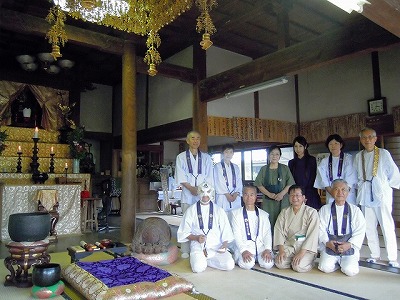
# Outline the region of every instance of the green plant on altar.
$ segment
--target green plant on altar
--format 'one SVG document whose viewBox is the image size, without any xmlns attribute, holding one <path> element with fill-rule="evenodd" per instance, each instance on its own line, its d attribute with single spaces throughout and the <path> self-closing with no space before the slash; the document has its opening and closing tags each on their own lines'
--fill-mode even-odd
<svg viewBox="0 0 400 300">
<path fill-rule="evenodd" d="M 70 153 L 71 157 L 75 159 L 80 159 L 78 160 L 85 158 L 87 153 L 87 150 L 85 146 L 85 141 L 83 140 L 85 132 L 85 127 L 83 126 L 77 126 L 74 128 L 69 132 L 68 133 L 67 137 L 67 141 L 69 145 Z"/>
<path fill-rule="evenodd" d="M 7 146 L 6 144 L 5 146 L 5 140 L 7 139 L 8 135 L 6 132 L 6 130 L 2 131 L 0 131 L 0 155 L 1 155 L 3 151 L 4 151 Z"/>
</svg>

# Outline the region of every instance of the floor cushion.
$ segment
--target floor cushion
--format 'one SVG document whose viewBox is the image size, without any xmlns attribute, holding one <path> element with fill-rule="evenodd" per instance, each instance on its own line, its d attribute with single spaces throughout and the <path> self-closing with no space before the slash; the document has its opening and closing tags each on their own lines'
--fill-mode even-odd
<svg viewBox="0 0 400 300">
<path fill-rule="evenodd" d="M 109 299 L 121 299 L 125 300 L 138 299 L 156 299 L 173 295 L 192 290 L 193 284 L 184 279 L 171 274 L 166 271 L 142 262 L 134 257 L 123 257 L 110 260 L 105 260 L 94 262 L 77 262 L 70 265 L 63 269 L 62 273 L 65 280 L 74 288 L 88 299 L 94 299 L 98 300 Z"/>
</svg>

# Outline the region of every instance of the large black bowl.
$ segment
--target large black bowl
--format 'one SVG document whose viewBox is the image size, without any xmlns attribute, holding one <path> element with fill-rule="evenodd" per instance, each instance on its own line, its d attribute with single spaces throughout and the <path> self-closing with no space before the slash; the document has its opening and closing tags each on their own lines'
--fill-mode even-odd
<svg viewBox="0 0 400 300">
<path fill-rule="evenodd" d="M 11 214 L 9 217 L 8 230 L 11 240 L 18 242 L 32 242 L 42 240 L 46 238 L 49 234 L 51 226 L 50 219 L 50 214 L 46 212 L 33 212 L 31 213 L 23 213 Z"/>
<path fill-rule="evenodd" d="M 61 268 L 59 264 L 53 263 L 48 263 L 50 264 L 46 264 L 34 265 L 32 273 L 32 283 L 36 286 L 44 287 L 51 286 L 55 284 L 60 280 L 61 276 Z"/>
</svg>

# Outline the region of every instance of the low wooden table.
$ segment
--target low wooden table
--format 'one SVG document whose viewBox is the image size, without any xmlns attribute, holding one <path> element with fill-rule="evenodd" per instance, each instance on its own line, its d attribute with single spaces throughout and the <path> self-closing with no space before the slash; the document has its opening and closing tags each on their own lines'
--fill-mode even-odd
<svg viewBox="0 0 400 300">
<path fill-rule="evenodd" d="M 113 246 L 108 248 L 95 250 L 93 251 L 89 251 L 77 252 L 73 247 L 69 247 L 67 248 L 69 256 L 71 257 L 71 263 L 77 262 L 81 259 L 91 255 L 96 252 L 104 252 L 115 257 L 119 255 L 120 256 L 128 250 L 127 245 L 124 244 L 119 242 L 115 242 Z"/>
</svg>

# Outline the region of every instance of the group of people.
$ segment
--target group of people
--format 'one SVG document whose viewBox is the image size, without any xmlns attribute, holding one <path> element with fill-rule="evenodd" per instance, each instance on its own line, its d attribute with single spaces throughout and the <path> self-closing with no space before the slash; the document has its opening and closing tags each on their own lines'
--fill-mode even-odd
<svg viewBox="0 0 400 300">
<path fill-rule="evenodd" d="M 361 247 L 366 234 L 371 255 L 366 261 L 373 263 L 381 258 L 377 228 L 379 222 L 383 233 L 390 266 L 398 267 L 395 229 L 392 214 L 393 188 L 400 188 L 400 173 L 389 152 L 375 146 L 377 139 L 374 129 L 366 128 L 360 132 L 360 140 L 365 149 L 358 153 L 353 161 L 351 155 L 343 152 L 345 141 L 337 134 L 329 136 L 325 144 L 331 153 L 317 165 L 315 158 L 308 153 L 308 144 L 304 137 L 296 137 L 293 143 L 295 158 L 289 162 L 289 167 L 280 163 L 281 149 L 275 145 L 269 149 L 269 163 L 260 170 L 253 186 L 243 186 L 239 169 L 231 160 L 234 152 L 233 145 L 224 145 L 222 161 L 214 166 L 209 155 L 199 150 L 200 134 L 194 131 L 188 133 L 187 138 L 189 149 L 177 156 L 175 181 L 182 186 L 182 208 L 184 215 L 178 230 L 178 240 L 181 244 L 182 257 L 189 257 L 193 272 L 202 272 L 208 266 L 223 270 L 232 270 L 236 262 L 241 268 L 251 269 L 257 261 L 261 267 L 270 268 L 274 265 L 279 268 L 290 268 L 299 272 L 307 272 L 313 267 L 316 256 L 320 251 L 319 270 L 329 273 L 341 268 L 342 272 L 349 276 L 355 276 L 359 271 L 358 263 Z M 322 207 L 317 188 L 326 190 L 327 204 Z M 263 195 L 262 210 L 257 207 L 257 188 Z"/>
</svg>

